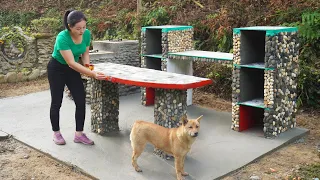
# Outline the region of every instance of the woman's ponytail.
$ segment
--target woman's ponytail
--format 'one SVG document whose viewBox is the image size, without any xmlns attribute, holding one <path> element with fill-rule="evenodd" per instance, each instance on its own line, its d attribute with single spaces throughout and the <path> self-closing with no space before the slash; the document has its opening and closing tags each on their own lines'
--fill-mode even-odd
<svg viewBox="0 0 320 180">
<path fill-rule="evenodd" d="M 68 23 L 68 15 L 74 10 L 67 10 L 64 15 L 64 20 L 63 18 L 64 21 L 63 22 L 66 29 L 70 30 Z"/>
</svg>

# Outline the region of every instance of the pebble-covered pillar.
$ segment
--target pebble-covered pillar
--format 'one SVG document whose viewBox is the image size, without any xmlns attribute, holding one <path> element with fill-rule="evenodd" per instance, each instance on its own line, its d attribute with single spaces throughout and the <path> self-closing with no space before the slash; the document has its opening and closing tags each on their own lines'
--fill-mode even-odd
<svg viewBox="0 0 320 180">
<path fill-rule="evenodd" d="M 239 131 L 239 106 L 237 103 L 239 102 L 240 96 L 240 69 L 239 69 L 234 66 L 233 65 L 232 82 L 232 123 L 231 128 L 236 131 Z M 233 64 L 235 65 L 239 65 L 240 63 L 240 43 L 241 45 L 240 36 L 242 34 L 233 34 Z"/>
<path fill-rule="evenodd" d="M 119 131 L 118 119 L 119 115 L 119 93 L 118 84 L 107 81 L 104 81 L 93 79 L 92 78 L 91 83 L 92 92 L 91 90 L 91 124 L 92 132 L 100 134 L 105 134 L 110 132 Z"/>
<path fill-rule="evenodd" d="M 83 82 L 86 95 L 86 102 L 87 104 L 91 104 L 91 88 L 92 90 L 91 86 L 92 82 L 92 78 L 87 77 L 83 76 L 82 75 L 82 80 Z"/>
<path fill-rule="evenodd" d="M 265 105 L 269 108 L 265 109 L 264 120 L 264 131 L 266 136 L 276 136 L 290 128 L 294 128 L 296 125 L 296 117 L 297 107 L 296 103 L 297 93 L 297 78 L 299 71 L 298 63 L 299 45 L 297 32 L 282 32 L 271 36 L 266 36 L 266 45 L 265 49 L 266 53 L 265 60 L 265 67 L 275 69 L 273 70 L 266 70 L 265 73 L 265 97 L 264 95 Z"/>
<path fill-rule="evenodd" d="M 178 52 L 182 52 L 192 50 L 194 49 L 193 44 L 193 33 L 194 35 L 193 29 L 186 29 L 188 30 L 174 31 L 169 31 L 166 37 L 163 32 L 163 44 L 162 48 L 163 56 L 164 58 L 168 58 L 168 53 L 171 52 L 171 53 Z"/>
<path fill-rule="evenodd" d="M 141 53 L 142 55 L 147 53 L 146 50 L 146 33 L 145 31 L 141 31 Z M 146 89 L 145 87 L 141 87 L 141 104 L 145 106 L 146 104 Z M 146 64 L 145 57 L 141 56 L 141 66 L 142 68 L 146 68 Z"/>
<path fill-rule="evenodd" d="M 169 43 L 168 32 L 162 32 L 161 42 L 162 50 L 162 56 L 163 58 L 161 60 L 161 70 L 163 71 L 167 71 L 167 63 L 168 53 L 170 52 L 169 47 Z"/>
<path fill-rule="evenodd" d="M 180 90 L 160 89 L 156 89 L 155 94 L 154 116 L 155 118 L 154 123 L 162 126 L 168 128 L 172 128 L 179 127 L 180 120 L 182 117 L 187 115 L 187 108 L 186 99 L 187 95 L 186 90 Z M 167 157 L 166 153 L 158 149 L 154 149 L 154 153 L 159 156 L 165 158 Z"/>
</svg>

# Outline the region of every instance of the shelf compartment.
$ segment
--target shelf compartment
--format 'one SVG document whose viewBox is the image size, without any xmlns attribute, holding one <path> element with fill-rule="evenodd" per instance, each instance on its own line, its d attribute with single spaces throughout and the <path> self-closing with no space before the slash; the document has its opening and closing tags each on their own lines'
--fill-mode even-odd
<svg viewBox="0 0 320 180">
<path fill-rule="evenodd" d="M 147 29 L 145 33 L 146 33 L 146 52 L 145 54 L 149 55 L 162 54 L 162 34 L 161 29 Z"/>
<path fill-rule="evenodd" d="M 235 67 L 240 68 L 252 68 L 257 69 L 270 70 L 274 70 L 274 68 L 269 68 L 265 67 L 265 63 L 252 63 L 248 64 L 241 64 L 243 65 L 234 64 Z"/>
<path fill-rule="evenodd" d="M 249 101 L 256 99 L 264 99 L 264 71 L 260 70 L 261 69 L 245 68 L 241 68 L 240 75 L 240 93 L 239 102 L 241 103 Z"/>
<path fill-rule="evenodd" d="M 145 57 L 145 60 L 146 68 L 151 69 L 157 70 L 161 70 L 161 64 L 162 66 L 161 60 L 160 58 L 150 57 Z"/>
<path fill-rule="evenodd" d="M 239 131 L 243 131 L 254 127 L 258 127 L 262 129 L 264 125 L 263 121 L 264 117 L 264 109 L 252 107 L 250 106 L 244 106 L 240 105 L 239 114 Z"/>
<path fill-rule="evenodd" d="M 241 40 L 240 53 L 241 65 L 245 65 L 253 63 L 264 63 L 265 53 L 265 40 L 266 32 L 264 31 L 253 31 L 249 30 L 251 31 L 241 31 L 240 42 Z"/>
<path fill-rule="evenodd" d="M 162 54 L 154 54 L 144 55 L 144 54 L 140 56 L 149 57 L 162 59 L 163 58 Z"/>
</svg>

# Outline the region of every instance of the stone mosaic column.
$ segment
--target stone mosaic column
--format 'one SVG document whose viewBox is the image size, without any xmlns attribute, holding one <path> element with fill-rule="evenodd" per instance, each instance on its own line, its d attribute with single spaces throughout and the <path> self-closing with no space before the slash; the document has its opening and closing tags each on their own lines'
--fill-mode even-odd
<svg viewBox="0 0 320 180">
<path fill-rule="evenodd" d="M 146 33 L 145 31 L 141 31 L 141 55 L 143 55 L 147 53 L 146 50 Z M 146 104 L 146 89 L 145 87 L 141 87 L 141 104 L 145 106 Z M 141 66 L 142 68 L 146 68 L 146 63 L 145 59 L 146 59 L 145 57 L 141 56 Z"/>
<path fill-rule="evenodd" d="M 163 58 L 165 59 L 161 59 L 161 71 L 167 71 L 167 62 L 168 58 Z"/>
<path fill-rule="evenodd" d="M 182 52 L 192 50 L 194 49 L 193 44 L 193 29 L 186 29 L 188 30 L 174 31 L 169 31 L 167 34 L 167 39 L 164 38 L 163 41 L 163 57 L 168 58 L 168 52 Z"/>
<path fill-rule="evenodd" d="M 186 99 L 187 95 L 186 90 L 180 90 L 160 89 L 156 89 L 155 95 L 154 116 L 155 118 L 154 123 L 162 126 L 168 128 L 172 128 L 179 127 L 180 120 L 182 117 L 187 115 L 187 110 Z M 158 149 L 154 149 L 154 153 L 159 156 L 165 158 L 167 157 L 166 153 Z"/>
<path fill-rule="evenodd" d="M 233 67 L 232 80 L 232 123 L 231 128 L 236 131 L 239 131 L 239 107 L 240 107 L 237 103 L 239 102 L 240 98 L 240 69 L 235 67 Z M 234 32 L 233 37 L 233 64 L 236 65 L 240 65 L 240 34 L 235 34 Z"/>
<path fill-rule="evenodd" d="M 141 50 L 141 55 L 147 54 L 145 53 L 147 53 L 146 50 L 146 44 L 147 46 L 146 41 L 146 33 L 145 31 L 141 31 L 141 48 L 140 52 Z M 141 67 L 144 68 L 146 67 L 145 57 L 144 59 L 143 55 L 141 58 Z"/>
<path fill-rule="evenodd" d="M 91 83 L 91 124 L 92 132 L 94 132 L 102 135 L 110 132 L 119 131 L 118 119 L 119 117 L 119 93 L 118 84 L 107 81 L 95 80 L 97 79 L 92 79 Z"/>
<path fill-rule="evenodd" d="M 266 36 L 266 45 L 265 52 L 266 50 L 265 63 L 266 67 L 274 69 L 274 70 L 265 71 L 265 105 L 269 109 L 265 109 L 264 120 L 264 132 L 267 137 L 276 136 L 290 128 L 296 127 L 296 117 L 297 107 L 296 103 L 297 95 L 297 78 L 299 71 L 298 63 L 299 45 L 297 32 L 283 32 L 270 36 Z"/>
</svg>

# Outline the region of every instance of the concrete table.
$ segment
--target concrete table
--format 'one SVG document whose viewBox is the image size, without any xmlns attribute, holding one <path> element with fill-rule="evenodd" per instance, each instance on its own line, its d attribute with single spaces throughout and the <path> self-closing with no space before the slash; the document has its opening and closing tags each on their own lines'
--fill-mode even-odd
<svg viewBox="0 0 320 180">
<path fill-rule="evenodd" d="M 123 84 L 144 87 L 155 88 L 154 121 L 155 123 L 168 128 L 179 126 L 179 121 L 181 117 L 187 114 L 186 109 L 187 108 L 186 101 L 187 89 L 201 87 L 212 83 L 212 80 L 205 78 L 201 78 L 187 75 L 172 73 L 150 69 L 111 63 L 100 63 L 98 64 L 94 64 L 95 71 L 103 72 L 105 75 L 109 76 L 106 81 L 93 79 L 91 95 L 91 119 L 92 131 L 99 134 L 103 134 L 114 131 L 119 131 L 118 121 L 119 109 L 119 101 L 118 84 Z"/>
<path fill-rule="evenodd" d="M 189 75 L 193 75 L 193 63 L 194 61 L 215 62 L 222 64 L 232 64 L 233 60 L 233 54 L 231 53 L 217 52 L 207 51 L 193 50 L 189 50 L 191 51 L 176 52 L 172 53 L 168 53 L 167 66 L 167 72 L 171 72 L 181 74 Z M 192 105 L 192 89 L 188 89 L 187 94 L 187 106 Z"/>
</svg>

